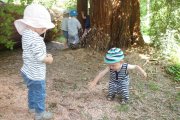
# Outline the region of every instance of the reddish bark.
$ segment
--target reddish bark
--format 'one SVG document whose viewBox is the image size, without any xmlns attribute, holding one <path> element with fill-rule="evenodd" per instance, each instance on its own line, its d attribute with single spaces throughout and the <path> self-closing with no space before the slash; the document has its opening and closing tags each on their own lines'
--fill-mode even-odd
<svg viewBox="0 0 180 120">
<path fill-rule="evenodd" d="M 96 48 L 101 45 L 100 49 L 102 48 L 102 44 L 108 45 L 106 49 L 113 47 L 127 48 L 128 47 L 135 43 L 137 43 L 137 45 L 143 45 L 144 43 L 140 30 L 140 9 L 139 0 L 90 0 L 91 14 L 90 12 L 91 20 L 91 26 L 92 28 L 96 28 L 96 32 L 100 32 L 101 37 L 93 36 L 89 39 L 92 39 L 91 42 L 89 43 L 91 47 Z M 95 34 L 91 34 L 94 35 L 100 35 L 97 33 Z M 93 39 L 94 37 L 97 39 Z M 108 38 L 105 37 L 107 36 Z M 109 38 L 110 35 L 110 40 Z"/>
<path fill-rule="evenodd" d="M 81 15 L 82 10 L 85 14 L 87 14 L 88 2 L 88 0 L 77 0 L 77 6 L 78 16 L 77 17 L 81 24 L 84 29 L 84 21 Z"/>
</svg>

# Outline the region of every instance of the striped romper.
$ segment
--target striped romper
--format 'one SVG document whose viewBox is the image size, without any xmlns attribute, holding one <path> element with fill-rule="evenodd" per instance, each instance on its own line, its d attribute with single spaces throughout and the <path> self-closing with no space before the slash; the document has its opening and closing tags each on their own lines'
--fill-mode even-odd
<svg viewBox="0 0 180 120">
<path fill-rule="evenodd" d="M 110 69 L 110 74 L 109 89 L 109 96 L 114 96 L 116 94 L 120 95 L 123 98 L 121 99 L 128 100 L 129 98 L 129 76 L 127 72 L 127 68 L 128 64 L 126 63 L 124 63 L 121 68 L 119 72 L 115 71 L 114 71 Z"/>
</svg>

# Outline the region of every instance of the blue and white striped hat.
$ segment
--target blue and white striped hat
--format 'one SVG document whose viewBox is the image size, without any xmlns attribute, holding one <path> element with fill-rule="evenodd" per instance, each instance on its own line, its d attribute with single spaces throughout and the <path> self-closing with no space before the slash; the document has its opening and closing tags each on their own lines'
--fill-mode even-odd
<svg viewBox="0 0 180 120">
<path fill-rule="evenodd" d="M 121 61 L 124 57 L 123 51 L 119 48 L 111 48 L 106 54 L 104 58 L 104 62 L 108 64 L 111 64 L 116 63 Z"/>
</svg>

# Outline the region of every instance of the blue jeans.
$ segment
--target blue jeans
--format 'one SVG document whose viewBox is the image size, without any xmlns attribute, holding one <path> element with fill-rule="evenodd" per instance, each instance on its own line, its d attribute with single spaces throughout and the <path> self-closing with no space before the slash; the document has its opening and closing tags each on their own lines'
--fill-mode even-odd
<svg viewBox="0 0 180 120">
<path fill-rule="evenodd" d="M 41 113 L 45 111 L 45 105 L 46 89 L 45 91 L 46 85 L 45 80 L 41 80 L 37 81 L 29 79 L 23 72 L 21 72 L 22 78 L 23 76 L 24 81 L 27 86 L 28 90 L 28 105 L 29 109 L 35 109 L 36 114 L 37 113 Z"/>
</svg>

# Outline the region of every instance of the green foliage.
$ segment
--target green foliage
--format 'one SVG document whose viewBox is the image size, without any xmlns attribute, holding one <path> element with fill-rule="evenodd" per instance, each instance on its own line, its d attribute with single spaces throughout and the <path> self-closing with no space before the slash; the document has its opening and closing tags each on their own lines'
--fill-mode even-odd
<svg viewBox="0 0 180 120">
<path fill-rule="evenodd" d="M 171 65 L 167 67 L 167 72 L 174 76 L 175 81 L 179 81 L 179 68 L 180 54 L 179 55 L 180 47 L 180 33 L 179 35 L 180 29 L 180 10 L 179 5 L 180 7 L 180 1 L 178 0 L 150 0 L 150 7 L 151 5 L 150 12 L 150 27 L 146 25 L 146 19 L 142 19 L 145 21 L 142 21 L 142 31 L 144 35 L 149 35 L 151 39 L 152 45 L 159 49 L 161 53 L 161 54 L 158 55 L 162 57 L 166 60 L 167 60 L 176 65 Z M 146 4 L 147 0 L 142 0 L 141 3 L 141 16 L 142 18 L 146 16 L 147 11 L 145 5 L 146 7 Z"/>
<path fill-rule="evenodd" d="M 20 0 L 21 5 L 24 5 L 31 4 L 33 0 Z M 15 0 L 13 0 L 13 1 L 14 1 Z"/>
<path fill-rule="evenodd" d="M 151 10 L 152 13 L 151 18 L 151 24 L 150 33 L 151 37 L 153 40 L 153 44 L 156 46 L 161 46 L 163 44 L 162 40 L 167 38 L 168 37 L 167 35 L 168 31 L 170 31 L 175 30 L 176 34 L 178 31 L 176 31 L 180 28 L 180 24 L 178 24 L 178 22 L 180 19 L 180 10 L 178 6 L 180 6 L 180 2 L 176 1 L 162 0 L 158 0 L 160 1 L 153 1 L 151 7 L 152 5 Z M 180 39 L 180 38 L 175 39 L 178 40 Z"/>
<path fill-rule="evenodd" d="M 147 1 L 149 0 L 140 0 L 140 6 L 141 10 L 140 8 L 141 23 L 141 30 L 143 34 L 143 35 L 147 35 L 151 34 L 149 33 L 150 27 L 150 14 L 151 16 L 150 11 L 150 7 L 152 3 L 152 0 Z"/>
<path fill-rule="evenodd" d="M 32 0 L 34 4 L 35 3 L 39 3 L 47 7 L 47 8 L 51 8 L 56 2 L 58 0 Z"/>
<path fill-rule="evenodd" d="M 77 9 L 76 5 L 77 7 L 77 0 L 67 0 L 65 3 L 65 8 L 70 10 L 75 9 Z"/>
<path fill-rule="evenodd" d="M 1 21 L 0 28 L 1 29 L 0 36 L 0 45 L 2 45 L 9 49 L 13 49 L 13 47 L 15 43 L 13 39 L 12 38 L 14 27 L 13 23 L 15 19 L 15 17 L 19 16 L 23 14 L 24 6 L 17 6 L 10 4 L 6 4 L 6 5 L 1 7 L 0 12 L 0 23 Z"/>
<path fill-rule="evenodd" d="M 159 47 L 163 44 L 164 44 L 165 41 L 162 40 L 168 39 L 172 39 L 176 41 L 177 42 L 176 44 L 180 43 L 180 37 L 179 33 L 180 29 L 180 22 L 179 24 L 180 18 L 180 10 L 179 5 L 180 7 L 180 1 L 172 0 L 150 0 L 150 9 L 148 13 L 147 8 L 147 0 L 141 0 L 141 4 L 140 2 L 141 8 L 141 12 L 142 30 L 143 34 L 145 34 L 150 35 L 154 46 L 161 48 Z M 150 17 L 150 28 L 146 25 L 148 17 L 149 19 Z M 167 38 L 170 37 L 171 35 L 171 38 Z M 148 14 L 149 13 L 151 14 Z"/>
<path fill-rule="evenodd" d="M 7 3 L 9 1 L 7 0 L 0 0 L 3 2 Z"/>
<path fill-rule="evenodd" d="M 141 17 L 142 17 L 146 16 L 147 12 L 147 7 L 146 9 L 147 5 L 146 7 L 147 3 L 146 4 L 147 0 L 141 0 L 140 3 L 140 9 L 141 7 L 140 11 L 141 9 L 140 14 L 141 12 Z"/>
<path fill-rule="evenodd" d="M 170 59 L 174 57 L 178 54 L 178 50 L 180 50 L 180 37 L 179 33 L 180 23 L 179 24 L 180 18 L 180 10 L 179 5 L 180 7 L 180 2 L 172 0 L 161 0 L 157 1 L 154 1 L 153 0 L 151 9 L 152 11 L 151 24 L 150 31 L 150 35 L 154 46 L 160 48 L 164 56 L 171 56 L 167 59 Z"/>
<path fill-rule="evenodd" d="M 22 6 L 27 5 L 33 3 L 38 3 L 43 5 L 48 8 L 50 8 L 58 1 L 56 0 L 1 0 L 6 3 L 10 3 L 13 4 L 14 2 L 18 2 L 19 1 L 21 5 L 24 5 Z"/>
<path fill-rule="evenodd" d="M 16 19 L 22 18 L 23 13 L 25 8 L 25 5 L 29 4 L 33 2 L 36 3 L 40 3 L 49 8 L 50 7 L 57 1 L 53 0 L 49 0 L 45 2 L 42 0 L 20 0 L 21 4 L 22 5 L 16 5 L 12 3 L 16 0 L 9 0 L 5 1 L 5 0 L 4 1 L 6 4 L 3 6 L 1 6 L 0 13 L 0 23 L 1 21 L 0 27 L 1 31 L 0 32 L 0 45 L 3 46 L 4 46 L 9 49 L 13 49 L 13 47 L 16 43 L 14 39 L 13 41 L 14 32 L 16 31 L 14 28 L 14 24 L 13 24 Z M 51 30 L 53 33 L 57 33 L 58 31 L 59 30 L 55 28 Z"/>
<path fill-rule="evenodd" d="M 66 38 L 62 35 L 58 36 L 57 37 L 55 40 L 61 43 L 65 43 L 66 42 Z"/>
<path fill-rule="evenodd" d="M 172 64 L 174 65 L 170 65 L 166 67 L 166 69 L 167 73 L 168 73 L 173 76 L 174 80 L 178 82 L 180 82 L 180 64 Z"/>
<path fill-rule="evenodd" d="M 176 96 L 176 101 L 180 101 L 180 92 L 178 92 Z"/>
</svg>

